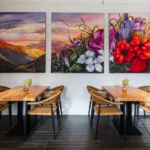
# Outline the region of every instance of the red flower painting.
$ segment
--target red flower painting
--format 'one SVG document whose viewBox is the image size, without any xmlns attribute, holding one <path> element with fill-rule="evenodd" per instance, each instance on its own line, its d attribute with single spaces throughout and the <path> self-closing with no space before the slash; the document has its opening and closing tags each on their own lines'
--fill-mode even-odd
<svg viewBox="0 0 150 150">
<path fill-rule="evenodd" d="M 116 30 L 115 35 L 116 33 L 115 39 L 112 40 L 116 42 L 113 46 L 113 50 L 112 47 L 109 43 L 109 61 L 110 69 L 109 67 L 110 73 L 149 73 L 150 71 L 150 30 L 149 23 L 150 25 L 149 19 L 149 15 L 145 15 L 143 18 L 138 16 L 138 14 L 132 14 L 124 13 L 122 14 L 111 14 L 110 17 L 109 25 L 110 29 L 108 30 Z M 112 39 L 112 32 L 110 32 L 109 36 L 110 42 Z M 117 16 L 119 16 L 119 18 L 117 21 Z"/>
<path fill-rule="evenodd" d="M 132 41 L 130 42 L 131 44 L 134 48 L 134 49 L 136 56 L 140 57 L 142 59 L 149 59 L 150 57 L 150 40 L 149 40 L 145 37 L 143 37 L 142 42 L 140 39 L 138 34 L 134 34 Z"/>
<path fill-rule="evenodd" d="M 117 62 L 119 64 L 121 64 L 126 63 L 131 61 L 131 59 L 136 55 L 132 52 L 134 52 L 133 46 L 132 48 L 131 45 L 129 43 L 128 44 L 126 40 L 122 40 L 124 41 L 119 41 L 121 42 L 117 43 L 113 54 L 114 58 Z"/>
<path fill-rule="evenodd" d="M 127 72 L 131 71 L 132 72 L 142 72 L 147 70 L 148 66 L 148 60 L 146 59 L 142 59 L 139 57 L 135 57 L 131 63 L 130 69 L 125 72 Z"/>
</svg>

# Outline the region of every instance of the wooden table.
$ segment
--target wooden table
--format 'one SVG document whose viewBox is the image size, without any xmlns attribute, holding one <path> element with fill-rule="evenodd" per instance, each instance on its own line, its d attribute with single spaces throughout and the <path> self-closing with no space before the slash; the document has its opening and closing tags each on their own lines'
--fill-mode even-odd
<svg viewBox="0 0 150 150">
<path fill-rule="evenodd" d="M 150 93 L 148 93 L 146 92 L 131 86 L 127 86 L 127 90 L 125 91 L 122 90 L 122 86 L 102 86 L 103 89 L 111 96 L 113 100 L 117 102 L 119 101 L 124 102 L 124 104 L 126 108 L 126 120 L 127 134 L 130 135 L 134 134 L 138 135 L 141 134 L 139 130 L 135 127 L 132 121 L 132 103 L 134 102 L 135 104 L 139 102 L 140 101 L 150 101 Z M 113 121 L 115 126 L 121 134 L 122 132 L 123 134 L 123 118 L 121 115 L 120 118 L 116 119 Z M 121 110 L 123 110 L 123 108 L 121 105 Z"/>
<path fill-rule="evenodd" d="M 29 110 L 31 109 L 31 106 L 26 104 L 29 101 L 37 101 L 40 96 L 47 90 L 49 89 L 49 86 L 37 85 L 32 85 L 29 89 L 28 91 L 23 91 L 23 86 L 18 86 L 14 88 L 8 90 L 1 93 L 0 94 L 0 101 L 9 101 L 10 106 L 9 107 L 10 111 L 11 109 L 11 101 L 18 101 L 17 119 L 17 123 L 8 133 L 8 134 L 15 135 L 23 135 L 23 101 L 25 104 L 25 110 Z M 32 116 L 28 116 L 27 119 L 28 124 L 27 125 L 27 134 L 31 133 L 30 132 L 34 127 L 37 123 L 37 118 L 36 116 L 30 117 Z M 27 109 L 26 108 L 27 106 Z M 10 121 L 11 123 L 11 120 Z"/>
</svg>

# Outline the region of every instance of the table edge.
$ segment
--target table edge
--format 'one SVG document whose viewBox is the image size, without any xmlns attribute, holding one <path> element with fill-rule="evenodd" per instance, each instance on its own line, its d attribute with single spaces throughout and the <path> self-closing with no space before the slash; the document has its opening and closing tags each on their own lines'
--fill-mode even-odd
<svg viewBox="0 0 150 150">
<path fill-rule="evenodd" d="M 1 99 L 0 97 L 0 102 L 9 101 L 23 102 L 23 101 L 36 101 L 36 99 L 42 95 L 46 90 L 50 88 L 50 86 L 45 85 L 41 85 L 42 86 L 48 86 L 39 94 L 37 94 L 39 95 L 33 98 L 28 98 L 29 99 L 27 100 L 27 98 L 22 99 L 13 99 L 7 98 L 3 98 Z M 40 85 L 39 85 L 39 86 L 40 86 Z"/>
</svg>

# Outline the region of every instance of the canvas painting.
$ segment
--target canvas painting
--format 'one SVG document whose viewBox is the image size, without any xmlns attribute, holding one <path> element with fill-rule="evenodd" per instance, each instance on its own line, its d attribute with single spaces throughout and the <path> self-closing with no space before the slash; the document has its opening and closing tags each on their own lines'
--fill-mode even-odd
<svg viewBox="0 0 150 150">
<path fill-rule="evenodd" d="M 2 12 L 4 13 L 0 13 L 0 72 L 45 72 L 45 13 L 37 12 L 21 12 Z"/>
<path fill-rule="evenodd" d="M 150 73 L 150 14 L 142 14 L 122 13 L 124 14 L 118 13 L 113 13 L 109 15 L 109 72 L 112 73 Z"/>
<path fill-rule="evenodd" d="M 52 13 L 52 28 L 51 30 L 52 34 L 52 38 L 51 61 L 51 72 L 54 73 L 103 73 L 104 71 L 104 14 L 100 13 Z"/>
</svg>

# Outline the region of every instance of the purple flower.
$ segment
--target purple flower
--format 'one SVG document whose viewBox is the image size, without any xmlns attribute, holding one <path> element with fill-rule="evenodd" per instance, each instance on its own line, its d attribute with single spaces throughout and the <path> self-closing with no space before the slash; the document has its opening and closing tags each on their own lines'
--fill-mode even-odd
<svg viewBox="0 0 150 150">
<path fill-rule="evenodd" d="M 60 53 L 62 53 L 62 57 L 64 61 L 66 66 L 69 68 L 70 68 L 70 64 L 68 56 L 69 56 L 69 52 L 67 50 L 63 50 L 59 52 L 56 54 L 56 55 L 58 62 L 60 59 Z"/>
<path fill-rule="evenodd" d="M 62 57 L 64 61 L 66 66 L 69 68 L 70 68 L 70 64 L 68 56 L 69 56 L 69 52 L 67 50 L 63 50 L 61 51 L 63 56 Z"/>
<path fill-rule="evenodd" d="M 134 18 L 132 21 L 132 23 L 133 31 L 140 32 L 144 33 L 145 35 L 145 31 L 142 29 L 141 28 L 147 23 L 140 18 L 142 17 L 136 17 L 138 18 Z"/>
<path fill-rule="evenodd" d="M 81 46 L 82 42 L 83 41 L 79 38 L 77 39 L 73 38 L 72 44 L 74 47 L 78 47 Z"/>
<path fill-rule="evenodd" d="M 116 31 L 115 27 L 112 27 L 109 31 L 109 50 L 110 54 L 113 54 L 115 47 L 118 42 L 119 33 Z"/>
<path fill-rule="evenodd" d="M 123 19 L 121 23 L 120 22 L 119 33 L 119 41 L 123 40 L 127 40 L 129 42 L 132 40 L 133 36 L 133 28 L 131 22 L 128 18 L 128 13 L 124 13 L 123 15 Z"/>
<path fill-rule="evenodd" d="M 57 60 L 59 61 L 60 59 L 60 52 L 56 53 Z"/>
<path fill-rule="evenodd" d="M 102 54 L 98 51 L 100 50 L 104 50 L 104 29 L 98 29 L 89 40 L 88 40 L 86 45 L 87 49 L 87 50 L 92 51 L 94 51 L 95 52 L 97 56 Z"/>
</svg>

